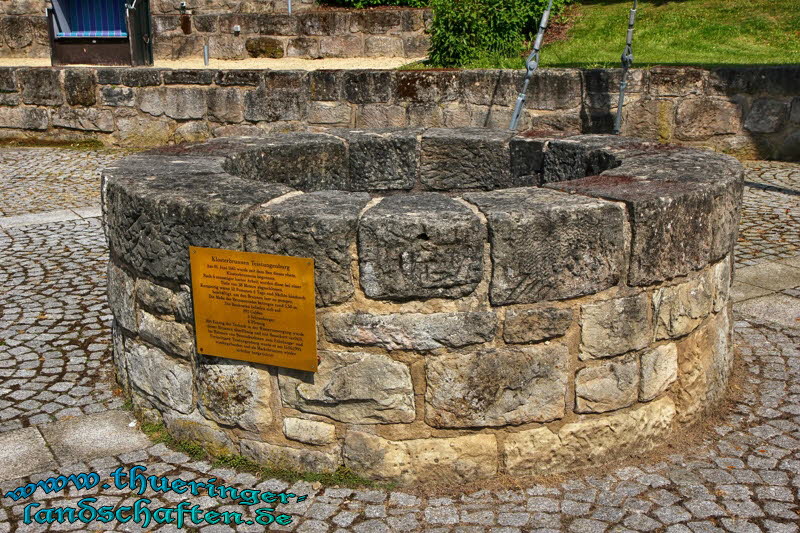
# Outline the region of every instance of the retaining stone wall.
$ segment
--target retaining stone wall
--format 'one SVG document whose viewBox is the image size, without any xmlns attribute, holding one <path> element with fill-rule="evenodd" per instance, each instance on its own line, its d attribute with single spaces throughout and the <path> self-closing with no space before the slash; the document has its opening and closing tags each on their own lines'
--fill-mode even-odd
<svg viewBox="0 0 800 533">
<path fill-rule="evenodd" d="M 258 135 L 267 132 L 343 126 L 349 127 L 422 126 L 507 128 L 523 72 L 505 70 L 385 71 L 378 70 L 302 71 L 130 69 L 119 68 L 0 68 L 0 138 L 56 139 L 71 140 L 94 138 L 111 145 L 145 146 L 231 135 Z M 800 159 L 800 66 L 704 69 L 668 67 L 632 71 L 626 107 L 624 133 L 654 140 L 709 147 L 745 157 Z M 540 69 L 532 81 L 520 128 L 573 134 L 609 132 L 612 127 L 620 69 Z"/>
<path fill-rule="evenodd" d="M 115 318 L 113 333 L 117 378 L 142 416 L 163 421 L 173 435 L 257 460 L 313 470 L 334 470 L 342 464 L 373 478 L 415 482 L 460 482 L 504 473 L 516 476 L 556 472 L 603 463 L 616 456 L 649 451 L 713 410 L 725 395 L 733 360 L 729 293 L 743 182 L 743 167 L 728 156 L 617 137 L 592 135 L 554 140 L 475 128 L 469 129 L 333 130 L 326 134 L 279 134 L 260 139 L 220 139 L 197 145 L 170 147 L 127 158 L 103 173 L 104 222 L 110 250 L 109 303 Z M 315 258 L 319 370 L 316 374 L 204 356 L 195 352 L 189 268 L 189 244 Z"/>
<path fill-rule="evenodd" d="M 383 9 L 349 10 L 339 9 L 311 10 L 312 3 L 293 2 L 293 15 L 272 8 L 273 2 L 256 3 L 251 11 L 240 12 L 229 8 L 221 9 L 212 6 L 191 10 L 189 15 L 180 15 L 175 7 L 152 14 L 155 59 L 203 58 L 203 45 L 209 45 L 210 58 L 231 60 L 255 57 L 300 57 L 304 58 L 377 56 L 384 57 L 424 57 L 427 53 L 429 38 L 426 32 L 431 22 L 431 11 L 427 9 Z M 0 57 L 50 57 L 47 24 L 43 9 L 34 15 L 0 15 Z M 241 32 L 233 33 L 238 24 Z"/>
</svg>

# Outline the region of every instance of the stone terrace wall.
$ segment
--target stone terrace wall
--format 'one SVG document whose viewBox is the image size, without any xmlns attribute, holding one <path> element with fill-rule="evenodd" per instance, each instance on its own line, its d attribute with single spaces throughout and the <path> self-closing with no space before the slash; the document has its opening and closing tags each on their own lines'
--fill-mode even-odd
<svg viewBox="0 0 800 533">
<path fill-rule="evenodd" d="M 190 15 L 183 17 L 169 3 L 157 4 L 167 6 L 153 13 L 154 55 L 156 59 L 202 58 L 204 44 L 209 44 L 210 57 L 214 59 L 244 59 L 250 57 L 302 57 L 306 58 L 375 56 L 394 57 L 421 57 L 426 55 L 430 40 L 425 31 L 431 20 L 431 11 L 426 9 L 326 10 L 308 11 L 312 4 L 295 0 L 292 15 L 285 14 L 285 1 L 281 1 L 283 11 L 266 7 L 277 7 L 274 2 L 260 2 L 247 5 L 248 9 L 242 11 L 212 6 L 190 10 Z M 47 25 L 43 8 L 34 15 L 11 14 L 0 17 L 0 57 L 50 57 Z M 181 21 L 188 18 L 189 25 L 184 27 Z M 233 28 L 238 25 L 241 32 L 234 33 Z"/>
<path fill-rule="evenodd" d="M 338 127 L 436 126 L 452 127 L 471 126 L 507 128 L 523 72 L 511 71 L 378 71 L 354 70 L 332 71 L 189 70 L 104 68 L 1 68 L 0 73 L 0 138 L 77 140 L 91 138 L 109 145 L 144 146 L 230 135 L 259 135 L 265 132 Z M 709 147 L 746 157 L 800 159 L 800 66 L 702 69 L 668 67 L 633 71 L 626 107 L 624 134 L 656 140 Z M 616 69 L 539 69 L 531 85 L 521 128 L 571 133 L 603 133 L 611 130 L 620 71 Z"/>
</svg>

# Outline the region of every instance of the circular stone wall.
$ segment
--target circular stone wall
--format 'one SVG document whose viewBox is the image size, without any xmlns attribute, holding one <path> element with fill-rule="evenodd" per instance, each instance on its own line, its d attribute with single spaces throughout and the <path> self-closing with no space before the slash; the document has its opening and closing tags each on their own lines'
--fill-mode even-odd
<svg viewBox="0 0 800 533">
<path fill-rule="evenodd" d="M 551 473 L 599 463 L 615 455 L 644 452 L 717 405 L 725 392 L 732 361 L 729 291 L 743 176 L 742 167 L 729 156 L 608 136 L 543 139 L 490 130 L 407 129 L 284 134 L 261 138 L 221 139 L 131 156 L 103 172 L 104 223 L 110 247 L 109 298 L 114 317 L 114 356 L 118 379 L 140 415 L 163 421 L 173 436 L 200 442 L 211 449 L 302 469 L 333 470 L 342 465 L 373 478 L 406 481 L 460 481 L 494 476 Z M 315 258 L 319 370 L 316 374 L 198 355 L 194 343 L 189 262 L 189 245 Z"/>
</svg>

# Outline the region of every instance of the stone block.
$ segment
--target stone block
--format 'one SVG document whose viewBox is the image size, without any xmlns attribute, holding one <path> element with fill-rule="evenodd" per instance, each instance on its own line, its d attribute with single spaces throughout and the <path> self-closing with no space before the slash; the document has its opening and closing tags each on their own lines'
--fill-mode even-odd
<svg viewBox="0 0 800 533">
<path fill-rule="evenodd" d="M 194 28 L 197 32 L 206 33 L 214 33 L 218 31 L 219 25 L 219 16 L 215 14 L 192 14 L 192 20 Z"/>
<path fill-rule="evenodd" d="M 402 26 L 401 28 L 403 32 L 410 32 L 422 30 L 424 27 L 423 11 L 409 9 L 401 11 Z"/>
<path fill-rule="evenodd" d="M 388 102 L 392 94 L 393 76 L 393 72 L 386 71 L 364 70 L 349 70 L 344 73 L 342 82 L 346 101 L 358 104 Z"/>
<path fill-rule="evenodd" d="M 440 128 L 444 126 L 444 119 L 442 110 L 438 105 L 416 104 L 409 104 L 406 111 L 407 116 L 406 120 L 408 127 L 425 127 Z"/>
<path fill-rule="evenodd" d="M 338 191 L 317 192 L 291 197 L 276 204 L 256 209 L 247 221 L 248 230 L 246 244 L 248 251 L 302 257 L 312 257 L 315 261 L 315 278 L 317 306 L 325 306 L 345 302 L 353 295 L 354 289 L 351 268 L 352 261 L 350 248 L 355 245 L 357 224 L 360 211 L 365 207 L 370 198 L 368 194 L 350 194 Z"/>
<path fill-rule="evenodd" d="M 351 430 L 346 436 L 343 449 L 344 465 L 373 479 L 399 481 L 403 483 L 462 483 L 466 481 L 492 477 L 498 472 L 497 443 L 494 435 L 486 434 L 444 438 L 415 439 L 400 441 L 392 441 L 373 435 Z"/>
<path fill-rule="evenodd" d="M 259 19 L 259 33 L 263 35 L 293 36 L 298 35 L 300 30 L 299 23 L 300 19 L 295 16 L 284 14 L 263 14 Z"/>
<path fill-rule="evenodd" d="M 308 120 L 309 124 L 329 125 L 348 126 L 351 121 L 352 109 L 350 105 L 345 103 L 329 102 L 319 102 L 311 101 L 308 106 Z"/>
<path fill-rule="evenodd" d="M 713 311 L 716 313 L 720 312 L 727 304 L 730 299 L 730 294 L 732 277 L 731 272 L 731 262 L 729 257 L 727 257 L 716 264 L 711 271 L 711 276 L 713 299 Z"/>
<path fill-rule="evenodd" d="M 511 187 L 513 181 L 510 169 L 510 154 L 509 141 L 514 133 L 480 128 L 463 129 L 456 131 L 435 128 L 426 130 L 422 137 L 420 157 L 420 181 L 423 187 L 430 190 L 441 190 L 445 191 L 478 189 L 489 190 Z"/>
<path fill-rule="evenodd" d="M 465 312 L 463 313 L 433 313 L 429 314 L 411 313 L 380 315 L 361 313 L 330 313 L 321 317 L 320 323 L 328 340 L 335 343 L 352 346 L 378 346 L 388 350 L 403 350 L 426 351 L 447 347 L 456 348 L 490 341 L 494 338 L 497 322 L 495 314 L 491 312 Z"/>
<path fill-rule="evenodd" d="M 293 87 L 281 87 L 273 84 L 259 86 L 256 90 L 245 93 L 245 103 L 244 116 L 246 120 L 253 122 L 265 121 L 269 122 L 302 120 L 306 117 L 308 98 L 308 91 Z"/>
<path fill-rule="evenodd" d="M 335 426 L 328 423 L 291 417 L 288 417 L 283 419 L 283 428 L 284 434 L 288 439 L 319 446 L 333 443 L 335 440 Z"/>
<path fill-rule="evenodd" d="M 61 87 L 60 78 L 61 71 L 52 69 L 42 68 L 25 68 L 16 70 L 17 77 L 21 88 L 23 102 L 27 104 L 53 106 L 60 105 L 64 102 L 64 95 Z"/>
<path fill-rule="evenodd" d="M 317 101 L 330 101 L 337 102 L 341 99 L 342 91 L 342 78 L 341 71 L 331 70 L 317 70 L 309 73 L 310 99 Z"/>
<path fill-rule="evenodd" d="M 0 93 L 17 92 L 17 88 L 16 69 L 7 67 L 0 67 Z"/>
<path fill-rule="evenodd" d="M 763 98 L 754 101 L 748 113 L 744 124 L 744 128 L 749 131 L 755 133 L 772 133 L 780 131 L 786 122 L 790 110 L 787 102 L 773 99 Z"/>
<path fill-rule="evenodd" d="M 243 90 L 236 88 L 211 88 L 207 94 L 208 116 L 210 120 L 225 123 L 241 123 L 244 119 L 244 113 Z"/>
<path fill-rule="evenodd" d="M 127 352 L 125 348 L 125 338 L 121 329 L 115 319 L 112 323 L 112 356 L 116 381 L 126 395 L 130 395 L 130 389 L 127 366 Z"/>
<path fill-rule="evenodd" d="M 395 72 L 395 99 L 400 102 L 412 102 L 429 104 L 454 101 L 458 101 L 461 96 L 461 88 L 460 77 L 457 72 L 449 71 L 431 71 L 407 70 Z"/>
<path fill-rule="evenodd" d="M 400 36 L 367 36 L 364 41 L 364 48 L 366 57 L 404 57 L 403 40 Z"/>
<path fill-rule="evenodd" d="M 96 103 L 96 84 L 94 71 L 89 70 L 66 70 L 64 74 L 64 88 L 66 95 L 66 100 L 69 105 L 91 106 Z"/>
<path fill-rule="evenodd" d="M 273 419 L 272 409 L 273 393 L 272 378 L 266 368 L 241 361 L 203 356 L 196 366 L 197 407 L 202 415 L 209 419 L 228 426 L 237 426 L 245 430 L 263 433 L 268 431 Z"/>
<path fill-rule="evenodd" d="M 426 399 L 425 420 L 430 426 L 444 428 L 505 426 L 536 422 L 547 422 L 564 417 L 569 352 L 564 344 L 551 343 L 534 346 L 493 348 L 471 353 L 455 353 L 436 356 L 426 360 Z"/>
<path fill-rule="evenodd" d="M 163 416 L 163 422 L 170 434 L 177 439 L 184 441 L 197 443 L 214 455 L 219 456 L 235 454 L 239 451 L 226 433 L 215 424 L 205 419 L 196 410 L 188 415 L 174 412 L 165 412 Z"/>
<path fill-rule="evenodd" d="M 510 140 L 511 178 L 513 186 L 535 186 L 540 185 L 541 175 L 543 170 L 545 142 L 543 139 L 539 139 L 524 137 L 515 137 Z"/>
<path fill-rule="evenodd" d="M 713 304 L 713 288 L 707 276 L 702 276 L 690 281 L 656 290 L 653 295 L 653 303 L 656 328 L 656 339 L 676 338 L 684 336 L 694 330 L 711 311 Z"/>
<path fill-rule="evenodd" d="M 564 299 L 595 293 L 615 285 L 625 267 L 625 210 L 618 204 L 568 195 L 537 188 L 519 188 L 508 190 L 466 194 L 465 199 L 477 205 L 488 221 L 493 265 L 490 297 L 493 305 L 502 305 Z"/>
<path fill-rule="evenodd" d="M 653 329 L 650 314 L 650 302 L 647 294 L 643 293 L 636 296 L 610 299 L 593 304 L 586 304 L 581 307 L 581 344 L 582 350 L 580 356 L 582 360 L 612 356 L 647 347 L 653 337 Z"/>
<path fill-rule="evenodd" d="M 12 50 L 20 50 L 28 47 L 33 43 L 34 31 L 33 25 L 29 17 L 21 16 L 7 16 L 0 18 L 0 34 L 3 38 L 0 43 L 4 42 Z"/>
<path fill-rule="evenodd" d="M 135 332 L 138 330 L 136 309 L 134 298 L 134 294 L 135 280 L 129 276 L 126 272 L 111 262 L 109 262 L 107 272 L 107 298 L 109 306 L 117 324 L 128 331 Z"/>
<path fill-rule="evenodd" d="M 521 344 L 537 342 L 557 337 L 563 336 L 573 322 L 573 312 L 569 309 L 565 309 L 549 306 L 539 306 L 534 308 L 524 309 L 510 309 L 506 311 L 503 332 L 503 338 L 506 343 Z"/>
<path fill-rule="evenodd" d="M 416 184 L 417 168 L 417 137 L 420 131 L 416 130 L 390 130 L 367 132 L 344 130 L 331 133 L 346 140 L 348 145 L 350 190 L 361 191 L 410 190 Z"/>
<path fill-rule="evenodd" d="M 142 339 L 164 350 L 170 354 L 187 360 L 191 360 L 195 351 L 193 334 L 186 325 L 170 320 L 161 319 L 143 310 L 138 310 L 138 330 Z"/>
<path fill-rule="evenodd" d="M 800 124 L 800 97 L 796 97 L 791 101 L 790 122 L 793 124 Z M 2 89 L 3 83 L 0 81 L 0 92 Z M 0 79 L 2 79 L 2 75 L 0 72 Z"/>
<path fill-rule="evenodd" d="M 337 13 L 333 11 L 321 11 L 317 12 L 303 13 L 297 16 L 299 23 L 300 34 L 304 35 L 323 36 L 332 35 L 340 32 L 336 30 L 344 30 L 349 27 L 349 13 Z"/>
<path fill-rule="evenodd" d="M 742 111 L 739 105 L 733 101 L 715 98 L 701 97 L 683 99 L 678 103 L 676 111 L 676 137 L 685 140 L 702 140 L 715 135 L 728 134 L 734 134 L 740 132 L 742 127 L 741 117 Z"/>
<path fill-rule="evenodd" d="M 639 386 L 639 401 L 651 401 L 667 391 L 671 384 L 677 380 L 678 362 L 677 348 L 674 343 L 666 344 L 645 352 L 641 356 L 641 370 Z"/>
<path fill-rule="evenodd" d="M 342 35 L 344 36 L 322 37 L 319 38 L 319 55 L 322 57 L 361 57 L 365 55 L 365 45 L 363 36 L 359 35 Z"/>
<path fill-rule="evenodd" d="M 135 288 L 135 295 L 137 303 L 151 314 L 164 315 L 178 315 L 180 306 L 185 305 L 176 293 L 165 287 L 156 284 L 144 278 L 136 279 Z M 188 302 L 190 306 L 192 302 Z"/>
<path fill-rule="evenodd" d="M 402 35 L 403 45 L 403 50 L 405 57 L 414 58 L 427 57 L 431 43 L 431 38 L 427 35 Z"/>
<path fill-rule="evenodd" d="M 401 17 L 402 13 L 398 10 L 368 10 L 363 13 L 363 19 L 360 21 L 362 30 L 367 33 L 374 34 L 382 34 L 400 32 L 402 22 Z"/>
<path fill-rule="evenodd" d="M 261 20 L 261 17 L 254 13 L 224 13 L 219 15 L 218 24 L 220 34 L 234 34 L 234 27 L 239 25 L 241 34 L 254 34 L 259 33 Z"/>
<path fill-rule="evenodd" d="M 314 58 L 321 58 L 320 49 L 320 42 L 318 38 L 310 37 L 299 37 L 288 40 L 286 48 L 286 56 L 289 57 Z"/>
<path fill-rule="evenodd" d="M 163 70 L 163 80 L 166 85 L 174 84 L 179 85 L 210 85 L 213 81 L 214 75 L 214 71 L 210 70 L 181 69 L 175 70 Z"/>
<path fill-rule="evenodd" d="M 101 81 L 98 72 L 98 79 L 99 83 L 114 84 L 120 84 L 132 87 L 159 86 L 162 82 L 161 71 L 149 68 L 126 68 L 120 70 L 117 74 L 119 77 L 119 82 L 113 81 Z"/>
<path fill-rule="evenodd" d="M 283 43 L 277 39 L 269 37 L 254 37 L 246 39 L 245 47 L 250 57 L 261 58 L 282 58 L 284 55 L 284 50 Z"/>
<path fill-rule="evenodd" d="M 0 108 L 0 128 L 6 128 L 32 130 L 48 130 L 50 120 L 48 110 L 36 108 Z"/>
<path fill-rule="evenodd" d="M 342 463 L 340 447 L 335 447 L 328 451 L 309 450 L 308 448 L 299 448 L 246 439 L 241 439 L 240 444 L 240 452 L 243 456 L 263 465 L 275 468 L 280 468 L 303 472 L 335 472 Z"/>
<path fill-rule="evenodd" d="M 215 77 L 215 83 L 220 86 L 259 86 L 263 80 L 263 71 L 259 70 L 250 70 L 237 69 L 233 70 L 218 70 Z"/>
<path fill-rule="evenodd" d="M 137 341 L 130 340 L 125 343 L 128 354 L 128 371 L 131 384 L 146 394 L 150 399 L 182 413 L 189 414 L 194 408 L 192 385 L 192 370 L 189 365 L 167 356 L 159 349 L 145 345 Z"/>
<path fill-rule="evenodd" d="M 180 120 L 204 118 L 207 110 L 206 95 L 206 90 L 201 88 L 165 87 L 142 89 L 140 93 L 139 108 L 144 112 L 154 116 L 166 115 L 171 118 Z"/>
<path fill-rule="evenodd" d="M 647 78 L 648 92 L 654 96 L 684 96 L 692 94 L 702 94 L 708 74 L 704 69 L 688 67 L 657 67 L 649 70 Z"/>
<path fill-rule="evenodd" d="M 86 131 L 114 132 L 114 119 L 111 111 L 94 108 L 84 108 L 72 109 L 63 107 L 54 111 L 52 115 L 52 125 L 58 127 Z"/>
<path fill-rule="evenodd" d="M 246 41 L 244 37 L 230 34 L 213 34 L 208 37 L 209 54 L 212 59 L 235 60 L 246 59 L 248 56 L 245 46 Z"/>
<path fill-rule="evenodd" d="M 637 355 L 631 354 L 627 356 L 617 357 L 582 369 L 577 372 L 575 380 L 576 405 L 575 411 L 579 413 L 602 413 L 620 409 L 634 404 L 637 400 L 639 389 L 639 359 Z"/>
<path fill-rule="evenodd" d="M 482 260 L 486 231 L 477 215 L 463 205 L 442 195 L 431 193 L 422 193 L 387 197 L 363 215 L 359 228 L 358 244 L 362 288 L 369 298 L 399 300 L 439 298 L 460 298 L 473 292 L 483 276 Z"/>
<path fill-rule="evenodd" d="M 109 68 L 96 68 L 97 80 L 100 85 L 118 85 L 122 84 L 122 74 L 124 70 L 123 68 L 107 67 Z"/>
<path fill-rule="evenodd" d="M 406 112 L 405 108 L 401 106 L 382 104 L 368 104 L 358 106 L 356 110 L 356 115 L 355 126 L 361 128 L 374 128 L 401 127 L 406 125 Z"/>
<path fill-rule="evenodd" d="M 122 87 L 103 87 L 101 91 L 100 105 L 116 107 L 122 106 L 131 107 L 135 106 L 135 94 L 134 89 Z"/>
<path fill-rule="evenodd" d="M 319 370 L 314 374 L 280 368 L 279 380 L 281 395 L 284 405 L 304 412 L 326 416 L 341 422 L 356 424 L 411 423 L 415 418 L 414 395 L 409 368 L 404 364 L 393 360 L 385 355 L 374 353 L 319 351 Z"/>
<path fill-rule="evenodd" d="M 602 417 L 587 417 L 563 426 L 555 432 L 545 427 L 521 431 L 506 436 L 503 453 L 505 466 L 509 474 L 515 476 L 538 474 L 552 474 L 580 467 L 605 463 L 613 456 L 632 455 L 646 452 L 664 443 L 672 431 L 676 410 L 671 398 L 663 398 L 631 410 Z"/>
<path fill-rule="evenodd" d="M 580 70 L 575 69 L 538 69 L 531 80 L 526 93 L 526 108 L 530 110 L 547 111 L 570 109 L 581 107 L 582 83 Z M 523 71 L 503 70 L 500 75 L 500 81 L 494 105 L 513 106 L 521 88 L 525 72 Z"/>
</svg>

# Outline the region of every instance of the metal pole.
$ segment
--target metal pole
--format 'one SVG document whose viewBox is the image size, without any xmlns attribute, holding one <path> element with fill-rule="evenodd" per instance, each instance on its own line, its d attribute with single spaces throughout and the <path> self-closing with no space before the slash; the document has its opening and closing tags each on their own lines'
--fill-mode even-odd
<svg viewBox="0 0 800 533">
<path fill-rule="evenodd" d="M 626 39 L 626 45 L 621 57 L 622 69 L 623 69 L 619 92 L 618 106 L 614 125 L 613 132 L 616 136 L 620 134 L 622 125 L 622 117 L 625 94 L 627 86 L 627 80 L 628 70 L 633 63 L 634 58 L 632 49 L 632 45 L 635 21 L 638 4 L 638 0 L 634 0 L 634 7 L 630 10 L 628 27 Z"/>
<path fill-rule="evenodd" d="M 292 15 L 292 0 L 288 0 L 288 14 Z"/>
<path fill-rule="evenodd" d="M 203 52 L 204 64 L 206 67 L 209 66 L 209 45 L 205 44 L 203 48 Z"/>
<path fill-rule="evenodd" d="M 549 0 L 547 7 L 542 16 L 532 52 L 528 57 L 526 61 L 526 73 L 521 91 L 518 96 L 509 128 L 512 131 L 516 130 L 517 126 L 526 98 L 526 94 L 529 83 L 534 71 L 538 68 L 540 51 L 542 44 L 545 31 L 547 27 L 552 6 L 553 0 Z"/>
</svg>

